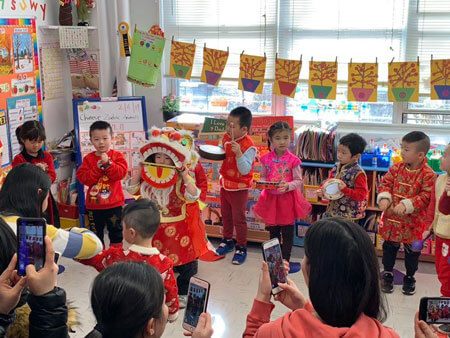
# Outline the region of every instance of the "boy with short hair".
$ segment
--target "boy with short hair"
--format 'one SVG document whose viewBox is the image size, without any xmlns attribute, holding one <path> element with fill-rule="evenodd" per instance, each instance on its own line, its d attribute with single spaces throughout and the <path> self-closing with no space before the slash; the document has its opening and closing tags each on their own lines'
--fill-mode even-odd
<svg viewBox="0 0 450 338">
<path fill-rule="evenodd" d="M 121 181 L 127 175 L 128 165 L 124 157 L 120 152 L 110 149 L 113 138 L 113 133 L 111 125 L 107 122 L 103 121 L 96 121 L 90 127 L 90 139 L 92 144 L 96 150 L 90 153 L 84 157 L 82 165 L 78 169 L 76 175 L 77 179 L 83 184 L 89 187 L 86 196 L 85 204 L 89 219 L 89 225 L 104 244 L 104 227 L 107 226 L 111 246 L 122 246 L 122 228 L 121 224 L 122 212 L 122 207 L 124 204 L 124 196 Z"/>
<path fill-rule="evenodd" d="M 364 151 L 367 144 L 365 140 L 359 135 L 354 133 L 350 133 L 342 137 L 339 142 L 337 153 L 338 164 L 329 172 L 329 179 L 334 178 L 339 179 L 343 182 L 339 184 L 339 190 L 343 193 L 343 197 L 337 200 L 329 201 L 324 217 L 342 217 L 347 219 L 356 220 L 365 217 L 365 211 L 367 207 L 368 191 L 367 177 L 365 171 L 359 166 L 358 161 Z M 320 189 L 319 194 L 322 195 L 322 190 Z"/>
<path fill-rule="evenodd" d="M 250 110 L 244 107 L 237 107 L 230 112 L 227 121 L 226 133 L 222 140 L 222 145 L 225 151 L 226 157 L 220 169 L 221 201 L 221 211 L 223 226 L 223 238 L 219 246 L 216 250 L 219 255 L 224 255 L 230 252 L 235 248 L 235 252 L 232 263 L 238 265 L 245 263 L 247 252 L 247 224 L 245 215 L 248 197 L 248 191 L 251 186 L 253 174 L 252 169 L 257 150 L 252 140 L 248 134 L 252 121 L 252 114 Z M 237 242 L 233 238 L 233 230 L 236 229 L 236 234 Z"/>
<path fill-rule="evenodd" d="M 96 270 L 100 272 L 114 263 L 128 261 L 143 261 L 156 268 L 160 273 L 163 280 L 166 293 L 166 303 L 169 309 L 169 321 L 174 321 L 178 316 L 179 307 L 178 290 L 176 281 L 173 270 L 173 263 L 171 259 L 160 253 L 158 249 L 152 246 L 152 240 L 154 235 L 158 229 L 160 222 L 160 213 L 155 203 L 147 199 L 141 199 L 126 206 L 123 210 L 123 239 L 132 245 L 126 250 L 122 248 L 112 247 L 89 259 L 83 260 L 77 260 L 83 264 L 93 266 Z"/>
<path fill-rule="evenodd" d="M 430 203 L 431 193 L 436 177 L 435 173 L 427 164 L 427 154 L 430 147 L 430 139 L 425 133 L 418 131 L 413 131 L 404 136 L 401 143 L 401 154 L 403 161 L 390 167 L 388 173 L 384 176 L 378 191 L 377 203 L 383 212 L 379 231 L 384 240 L 382 261 L 384 268 L 384 273 L 382 281 L 382 291 L 386 293 L 393 293 L 393 269 L 398 251 L 402 242 L 405 250 L 405 260 L 406 274 L 404 278 L 402 292 L 406 295 L 411 295 L 415 293 L 415 280 L 414 275 L 417 270 L 420 252 L 413 251 L 411 245 L 414 240 L 420 240 L 425 227 L 425 220 L 428 204 Z"/>
</svg>

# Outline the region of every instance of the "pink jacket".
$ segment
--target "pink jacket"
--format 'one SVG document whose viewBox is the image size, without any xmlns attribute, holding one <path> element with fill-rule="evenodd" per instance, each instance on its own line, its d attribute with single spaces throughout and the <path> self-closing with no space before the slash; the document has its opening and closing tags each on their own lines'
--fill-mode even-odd
<svg viewBox="0 0 450 338">
<path fill-rule="evenodd" d="M 244 338 L 252 337 L 263 338 L 299 338 L 303 337 L 314 338 L 332 338 L 336 337 L 355 338 L 399 338 L 398 334 L 390 328 L 385 327 L 378 321 L 363 314 L 359 318 L 352 327 L 348 328 L 344 327 L 339 328 L 326 325 L 313 315 L 314 310 L 312 305 L 309 301 L 304 308 L 289 312 L 282 317 L 270 323 L 270 316 L 275 304 L 262 302 L 255 299 L 252 309 L 247 318 L 247 324 L 246 329 L 243 335 Z"/>
</svg>

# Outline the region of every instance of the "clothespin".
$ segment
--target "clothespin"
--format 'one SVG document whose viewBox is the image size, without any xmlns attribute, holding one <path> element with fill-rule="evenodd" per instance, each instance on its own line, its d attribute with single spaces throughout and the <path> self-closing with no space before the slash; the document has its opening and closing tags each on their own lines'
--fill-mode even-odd
<svg viewBox="0 0 450 338">
<path fill-rule="evenodd" d="M 433 54 L 431 54 L 431 62 L 433 59 Z"/>
<path fill-rule="evenodd" d="M 352 59 L 351 57 L 350 62 L 349 64 L 352 65 Z"/>
<path fill-rule="evenodd" d="M 300 57 L 300 62 L 302 62 L 302 53 Z"/>
<path fill-rule="evenodd" d="M 193 44 L 195 45 L 196 40 L 194 38 Z"/>
<path fill-rule="evenodd" d="M 243 50 L 241 54 L 241 57 L 243 55 L 245 50 Z"/>
<path fill-rule="evenodd" d="M 336 55 L 335 63 L 337 63 L 337 57 Z"/>
<path fill-rule="evenodd" d="M 229 47 L 227 45 L 227 53 L 229 53 Z"/>
<path fill-rule="evenodd" d="M 313 62 L 313 57 L 311 57 L 311 62 Z"/>
<path fill-rule="evenodd" d="M 206 48 L 206 41 L 204 44 L 204 51 Z"/>
<path fill-rule="evenodd" d="M 417 63 L 419 63 L 419 56 L 417 56 Z"/>
<path fill-rule="evenodd" d="M 395 58 L 396 57 L 393 57 L 390 63 L 391 64 L 392 64 Z"/>
<path fill-rule="evenodd" d="M 276 58 L 275 58 L 277 61 L 278 57 L 278 53 L 276 53 Z"/>
<path fill-rule="evenodd" d="M 377 65 L 377 56 L 375 62 Z"/>
<path fill-rule="evenodd" d="M 174 36 L 172 35 L 171 41 L 173 44 L 174 40 Z"/>
<path fill-rule="evenodd" d="M 264 57 L 266 60 L 266 53 L 264 51 Z"/>
</svg>

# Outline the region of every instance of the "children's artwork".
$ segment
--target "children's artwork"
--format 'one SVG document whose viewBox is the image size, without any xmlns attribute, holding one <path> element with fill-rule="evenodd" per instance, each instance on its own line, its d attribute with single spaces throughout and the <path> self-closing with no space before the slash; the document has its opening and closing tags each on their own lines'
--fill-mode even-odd
<svg viewBox="0 0 450 338">
<path fill-rule="evenodd" d="M 179 78 L 190 80 L 192 71 L 196 47 L 195 43 L 188 43 L 176 41 L 172 41 L 170 56 L 170 75 L 174 77 Z"/>
<path fill-rule="evenodd" d="M 2 33 L 1 35 L 0 33 L 0 76 L 12 74 L 13 72 L 13 62 L 10 35 Z"/>
<path fill-rule="evenodd" d="M 136 150 L 133 150 L 131 154 L 131 160 L 132 168 L 137 168 L 139 167 L 139 163 L 143 161 L 143 160 L 142 156 L 140 152 Z"/>
<path fill-rule="evenodd" d="M 130 133 L 121 132 L 117 132 L 114 136 L 114 149 L 118 150 L 123 149 L 130 149 Z"/>
<path fill-rule="evenodd" d="M 131 132 L 131 147 L 132 149 L 136 148 L 140 148 L 144 143 L 146 139 L 145 138 L 145 132 L 141 131 Z"/>
<path fill-rule="evenodd" d="M 32 39 L 30 33 L 26 33 L 24 34 L 13 34 L 13 43 L 14 65 L 15 73 L 28 73 L 33 72 L 34 68 L 33 55 Z"/>
<path fill-rule="evenodd" d="M 337 62 L 322 62 L 310 61 L 309 66 L 309 91 L 308 96 L 309 98 L 333 100 L 336 99 L 337 75 L 337 70 L 338 66 Z"/>
<path fill-rule="evenodd" d="M 72 92 L 73 98 L 79 98 L 83 97 L 92 98 L 99 97 L 99 54 L 98 50 L 73 49 L 67 51 L 67 55 L 69 62 L 72 86 Z"/>
<path fill-rule="evenodd" d="M 348 66 L 348 101 L 353 101 L 376 102 L 377 100 L 378 72 L 378 63 L 350 63 Z"/>
<path fill-rule="evenodd" d="M 418 102 L 419 96 L 419 62 L 391 62 L 388 67 L 388 98 L 390 102 Z"/>
<path fill-rule="evenodd" d="M 163 37 L 145 32 L 136 30 L 133 35 L 131 55 L 130 60 L 127 79 L 131 82 L 148 87 L 153 87 L 156 85 L 160 72 L 160 67 L 165 44 L 165 40 Z"/>
<path fill-rule="evenodd" d="M 265 74 L 266 62 L 266 56 L 262 57 L 243 54 L 241 54 L 240 59 L 240 65 L 239 82 L 238 89 L 258 94 L 262 94 L 263 90 L 264 78 Z"/>
<path fill-rule="evenodd" d="M 297 85 L 299 78 L 302 65 L 302 61 L 296 60 L 292 60 L 282 59 L 276 58 L 275 67 L 275 82 L 273 88 L 273 94 L 294 98 Z"/>
<path fill-rule="evenodd" d="M 431 60 L 431 76 L 430 80 L 431 84 L 431 100 L 450 100 L 450 59 L 446 59 L 444 60 Z"/>
<path fill-rule="evenodd" d="M 228 59 L 229 53 L 228 51 L 217 50 L 204 47 L 203 54 L 203 66 L 201 76 L 201 82 L 203 82 L 211 85 L 218 86 L 221 77 Z"/>
<path fill-rule="evenodd" d="M 10 144 L 8 138 L 8 123 L 7 114 L 5 109 L 0 109 L 0 139 L 2 146 L 2 152 L 1 154 L 2 158 L 1 167 L 5 167 L 9 166 L 11 162 L 10 157 Z"/>
<path fill-rule="evenodd" d="M 59 46 L 53 45 L 47 45 L 42 47 L 40 51 L 41 57 L 42 80 L 43 88 L 43 99 L 48 100 L 64 97 L 64 88 L 63 65 L 63 58 Z"/>
<path fill-rule="evenodd" d="M 92 144 L 90 138 L 89 132 L 80 132 L 80 145 L 83 150 L 87 153 L 91 152 L 95 150 L 95 148 Z"/>
<path fill-rule="evenodd" d="M 88 35 L 88 27 L 63 26 L 59 28 L 59 32 L 60 48 L 65 49 L 75 48 L 79 49 L 84 48 L 88 48 L 89 44 Z"/>
</svg>

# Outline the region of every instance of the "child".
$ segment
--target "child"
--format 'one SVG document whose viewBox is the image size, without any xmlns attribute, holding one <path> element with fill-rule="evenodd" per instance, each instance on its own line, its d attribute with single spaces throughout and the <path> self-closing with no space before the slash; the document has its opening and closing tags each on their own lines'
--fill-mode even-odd
<svg viewBox="0 0 450 338">
<path fill-rule="evenodd" d="M 382 291 L 388 293 L 393 292 L 393 269 L 398 251 L 402 242 L 405 250 L 405 258 L 406 276 L 404 277 L 402 290 L 405 295 L 411 295 L 415 293 L 415 282 L 414 275 L 417 270 L 420 252 L 413 252 L 411 245 L 414 240 L 420 240 L 425 227 L 425 217 L 435 179 L 435 173 L 427 164 L 426 155 L 430 147 L 430 138 L 421 131 L 413 131 L 404 136 L 401 143 L 401 154 L 403 161 L 390 167 L 388 172 L 383 178 L 378 191 L 377 203 L 383 212 L 379 231 L 384 240 L 382 261 L 384 268 L 384 273 L 382 283 Z"/>
<path fill-rule="evenodd" d="M 45 129 L 39 121 L 34 120 L 28 121 L 16 129 L 16 137 L 22 149 L 21 153 L 15 156 L 12 163 L 12 168 L 22 163 L 29 162 L 37 166 L 47 173 L 52 183 L 54 183 L 56 179 L 56 174 L 52 155 L 48 152 L 42 150 L 43 144 L 46 139 Z M 51 193 L 47 214 L 45 215 L 48 223 L 53 225 L 58 228 L 60 227 L 60 220 L 57 206 Z"/>
<path fill-rule="evenodd" d="M 77 179 L 83 184 L 89 187 L 87 192 L 85 205 L 88 212 L 89 224 L 94 231 L 104 244 L 104 227 L 107 226 L 111 246 L 116 246 L 121 247 L 123 238 L 121 222 L 122 214 L 122 207 L 124 204 L 124 196 L 121 181 L 126 176 L 128 166 L 124 156 L 120 152 L 110 149 L 113 137 L 113 133 L 111 125 L 107 122 L 103 121 L 96 121 L 90 127 L 90 140 L 96 151 L 92 152 L 85 156 L 82 164 L 78 169 L 76 175 Z"/>
<path fill-rule="evenodd" d="M 96 277 L 92 286 L 91 299 L 91 306 L 97 322 L 95 329 L 85 337 L 87 338 L 108 337 L 151 337 L 160 338 L 163 334 L 166 326 L 168 315 L 167 307 L 164 302 L 164 286 L 159 274 L 153 267 L 141 262 L 127 262 L 114 264 L 103 271 Z M 211 322 L 211 316 L 204 312 L 200 317 L 197 327 L 191 335 L 195 338 L 210 338 L 213 333 Z"/>
<path fill-rule="evenodd" d="M 365 217 L 365 211 L 367 207 L 368 191 L 367 177 L 364 170 L 357 164 L 367 144 L 365 140 L 359 135 L 354 133 L 350 133 L 342 137 L 339 142 L 337 153 L 338 164 L 330 172 L 329 179 L 334 178 L 339 179 L 344 182 L 339 184 L 339 189 L 344 195 L 341 199 L 335 200 L 329 202 L 325 213 L 323 217 L 341 217 L 356 221 L 357 220 Z M 321 189 L 318 195 L 322 196 L 323 193 Z"/>
<path fill-rule="evenodd" d="M 239 265 L 245 262 L 247 254 L 247 224 L 245 215 L 248 197 L 248 190 L 250 189 L 253 175 L 252 170 L 255 157 L 257 151 L 251 138 L 247 135 L 250 129 L 252 121 L 252 116 L 251 111 L 244 107 L 237 107 L 230 112 L 227 122 L 226 133 L 222 140 L 222 145 L 225 150 L 226 156 L 220 170 L 221 175 L 220 180 L 221 190 L 220 194 L 221 206 L 221 211 L 223 226 L 223 238 L 219 246 L 216 251 L 220 256 L 225 255 L 230 252 L 235 248 L 236 250 L 231 263 Z M 237 244 L 233 239 L 233 230 L 236 229 Z"/>
<path fill-rule="evenodd" d="M 436 181 L 431 194 L 431 201 L 428 207 L 426 219 L 426 223 L 429 229 L 423 233 L 422 238 L 426 238 L 431 231 L 435 233 L 436 239 L 436 249 L 435 264 L 438 278 L 441 283 L 441 293 L 443 297 L 450 297 L 450 266 L 449 262 L 450 240 L 450 179 L 449 175 L 450 171 L 450 143 L 446 148 L 440 162 L 440 169 L 446 173 L 439 176 Z M 441 325 L 439 328 L 440 331 L 450 334 L 450 325 Z"/>
<path fill-rule="evenodd" d="M 283 259 L 289 261 L 293 244 L 294 228 L 295 219 L 300 219 L 306 217 L 311 210 L 311 204 L 306 201 L 300 191 L 302 186 L 301 161 L 298 157 L 292 154 L 288 149 L 290 145 L 292 131 L 288 123 L 280 121 L 273 124 L 268 131 L 269 142 L 269 148 L 273 149 L 271 152 L 261 157 L 262 170 L 260 175 L 261 181 L 280 182 L 278 189 L 264 189 L 262 192 L 254 210 L 257 215 L 263 219 L 266 224 L 266 228 L 270 233 L 270 239 L 278 238 L 281 244 Z M 291 266 L 299 272 L 300 264 L 295 268 L 293 263 Z"/>
<path fill-rule="evenodd" d="M 159 226 L 160 220 L 159 212 L 156 205 L 152 202 L 146 199 L 142 199 L 126 206 L 123 210 L 123 236 L 126 242 L 132 244 L 127 251 L 122 248 L 111 247 L 92 258 L 85 260 L 79 260 L 82 264 L 93 266 L 97 271 L 101 272 L 107 267 L 117 262 L 130 261 L 142 261 L 155 267 L 160 273 L 163 280 L 166 293 L 166 297 L 165 302 L 169 309 L 168 321 L 175 321 L 178 315 L 179 306 L 178 301 L 178 291 L 173 271 L 173 263 L 169 258 L 161 254 L 157 248 L 152 247 L 152 239 Z"/>
</svg>

